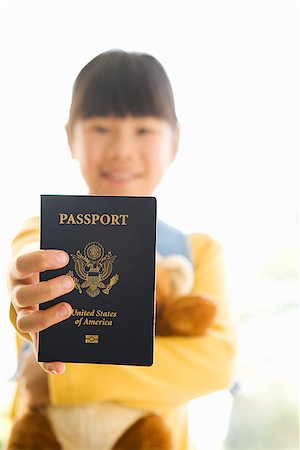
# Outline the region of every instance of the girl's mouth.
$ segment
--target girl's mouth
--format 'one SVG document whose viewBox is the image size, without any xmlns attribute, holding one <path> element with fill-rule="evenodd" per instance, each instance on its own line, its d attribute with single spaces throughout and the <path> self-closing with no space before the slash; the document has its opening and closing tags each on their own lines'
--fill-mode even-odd
<svg viewBox="0 0 300 450">
<path fill-rule="evenodd" d="M 101 173 L 102 177 L 109 182 L 118 184 L 127 183 L 133 181 L 137 178 L 137 175 L 131 172 L 123 171 L 125 172 L 106 172 L 106 171 Z"/>
</svg>

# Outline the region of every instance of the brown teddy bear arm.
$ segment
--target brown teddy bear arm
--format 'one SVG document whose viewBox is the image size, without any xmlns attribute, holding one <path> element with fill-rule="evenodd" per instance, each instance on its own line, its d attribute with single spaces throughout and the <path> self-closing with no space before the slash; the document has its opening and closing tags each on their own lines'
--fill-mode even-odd
<svg viewBox="0 0 300 450">
<path fill-rule="evenodd" d="M 216 310 L 217 310 L 215 302 L 207 296 L 195 294 L 180 297 L 167 304 L 159 311 L 156 327 L 156 334 L 162 336 L 197 336 L 203 334 L 213 321 L 216 315 Z"/>
</svg>

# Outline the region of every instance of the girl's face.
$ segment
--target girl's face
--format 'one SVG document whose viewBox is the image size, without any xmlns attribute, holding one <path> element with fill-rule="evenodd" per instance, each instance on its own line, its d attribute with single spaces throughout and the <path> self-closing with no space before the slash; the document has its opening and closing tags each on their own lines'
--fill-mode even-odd
<svg viewBox="0 0 300 450">
<path fill-rule="evenodd" d="M 67 131 L 73 157 L 79 161 L 82 173 L 89 188 L 89 194 L 108 195 L 136 195 L 147 196 L 152 194 L 167 168 L 174 158 L 177 150 L 179 130 L 172 128 L 167 121 L 151 116 L 140 117 L 128 116 L 121 118 L 114 116 L 97 116 L 84 119 L 76 122 L 72 131 Z"/>
</svg>

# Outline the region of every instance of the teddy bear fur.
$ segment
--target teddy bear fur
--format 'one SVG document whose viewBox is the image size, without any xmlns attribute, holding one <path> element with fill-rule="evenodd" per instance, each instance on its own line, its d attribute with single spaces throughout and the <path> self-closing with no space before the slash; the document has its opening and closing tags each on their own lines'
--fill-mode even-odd
<svg viewBox="0 0 300 450">
<path fill-rule="evenodd" d="M 194 279 L 193 268 L 191 264 L 185 257 L 178 255 L 172 255 L 162 258 L 158 254 L 156 272 L 156 335 L 161 336 L 197 336 L 203 334 L 214 319 L 216 312 L 216 306 L 212 298 L 207 295 L 190 293 L 193 286 Z M 54 431 L 55 423 L 50 423 L 43 409 L 31 407 L 19 418 L 13 424 L 6 450 L 59 450 L 63 448 L 59 441 L 59 437 Z M 110 450 L 172 450 L 173 446 L 171 431 L 159 415 L 148 413 L 134 421 L 120 436 Z"/>
</svg>

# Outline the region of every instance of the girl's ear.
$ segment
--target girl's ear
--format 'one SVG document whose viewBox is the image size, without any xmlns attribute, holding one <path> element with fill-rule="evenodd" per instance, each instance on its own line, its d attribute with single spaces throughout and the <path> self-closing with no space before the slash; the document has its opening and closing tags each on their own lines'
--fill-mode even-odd
<svg viewBox="0 0 300 450">
<path fill-rule="evenodd" d="M 73 144 L 72 133 L 71 127 L 69 123 L 68 122 L 65 126 L 65 130 L 67 135 L 67 139 L 68 145 L 70 149 L 73 160 L 77 158 L 73 148 Z"/>
<path fill-rule="evenodd" d="M 174 127 L 173 136 L 172 151 L 171 158 L 171 162 L 173 162 L 177 154 L 178 150 L 180 133 L 180 129 L 179 125 L 177 125 Z"/>
</svg>

